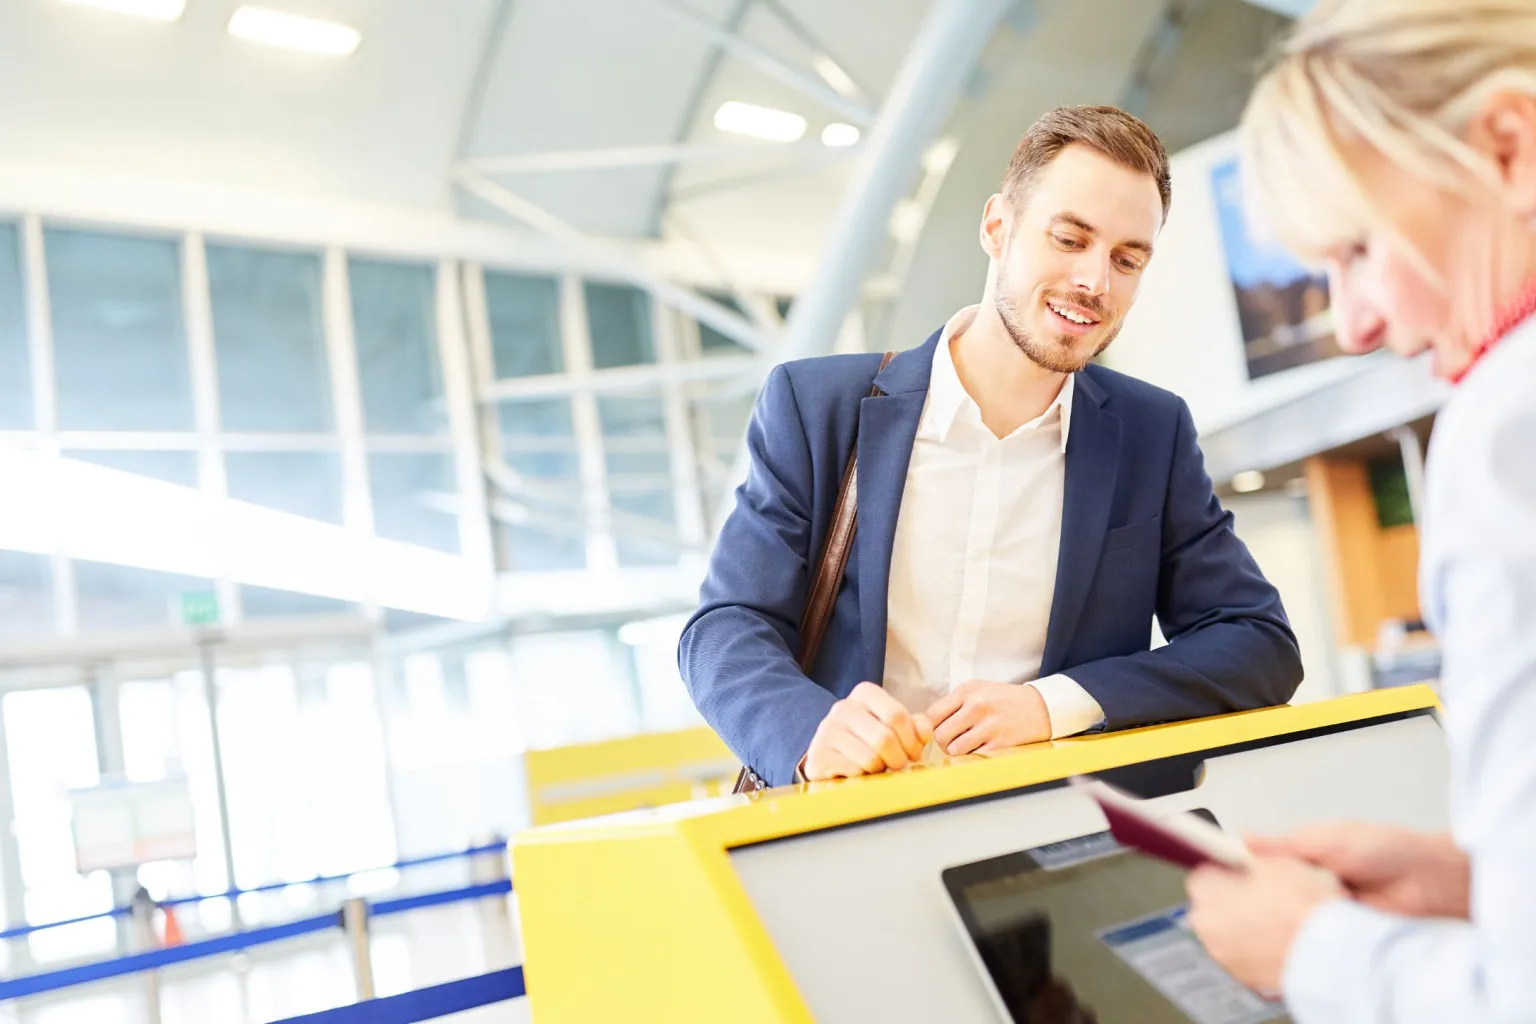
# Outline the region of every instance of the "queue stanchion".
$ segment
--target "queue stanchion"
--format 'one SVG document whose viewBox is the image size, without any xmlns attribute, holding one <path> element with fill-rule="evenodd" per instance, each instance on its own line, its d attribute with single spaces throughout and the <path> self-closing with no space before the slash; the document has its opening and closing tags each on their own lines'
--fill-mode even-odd
<svg viewBox="0 0 1536 1024">
<path fill-rule="evenodd" d="M 480 851 L 469 858 L 470 882 L 475 885 L 497 880 L 507 876 L 505 842 L 504 838 L 496 833 L 486 836 L 480 836 L 472 840 L 472 848 Z"/>
<path fill-rule="evenodd" d="M 513 935 L 513 945 L 509 948 L 505 938 L 512 926 L 513 916 L 509 897 L 477 901 L 473 906 L 488 963 L 508 959 L 516 962 L 521 958 Z M 470 884 L 483 885 L 507 879 L 510 874 L 509 854 L 504 836 L 493 834 L 477 837 L 472 842 L 472 848 L 480 851 L 471 856 L 469 862 Z"/>
<path fill-rule="evenodd" d="M 359 1002 L 374 998 L 375 990 L 371 958 L 371 945 L 369 931 L 369 908 L 366 900 L 358 896 L 343 901 L 341 912 L 341 923 L 346 936 L 353 964 L 357 998 Z"/>
<path fill-rule="evenodd" d="M 139 887 L 130 900 L 130 920 L 135 952 L 148 952 L 161 947 L 155 926 L 154 916 L 158 908 L 146 889 Z M 155 968 L 143 972 L 147 1024 L 161 1024 L 160 989 L 160 972 Z"/>
<path fill-rule="evenodd" d="M 476 840 L 473 847 L 482 851 L 470 857 L 469 871 L 471 884 L 484 884 L 501 880 L 510 877 L 510 856 L 504 836 L 494 833 L 489 836 Z M 504 915 L 507 908 L 507 901 L 497 901 L 491 906 Z"/>
</svg>

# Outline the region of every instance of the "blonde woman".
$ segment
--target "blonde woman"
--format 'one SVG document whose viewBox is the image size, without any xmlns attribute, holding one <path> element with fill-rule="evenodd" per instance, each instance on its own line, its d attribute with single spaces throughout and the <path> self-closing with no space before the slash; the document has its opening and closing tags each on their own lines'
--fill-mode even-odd
<svg viewBox="0 0 1536 1024">
<path fill-rule="evenodd" d="M 1215 957 L 1250 985 L 1281 990 L 1299 1022 L 1536 1022 L 1536 316 L 1536 0 L 1344 0 L 1320 5 L 1301 21 L 1251 99 L 1241 131 L 1244 164 L 1261 214 L 1293 250 L 1328 266 L 1341 341 L 1353 352 L 1386 346 L 1404 357 L 1428 353 L 1435 373 L 1457 385 L 1439 417 L 1431 445 L 1421 561 L 1421 599 L 1444 653 L 1442 683 L 1452 764 L 1452 836 L 1429 836 L 1365 825 L 1338 825 L 1255 844 L 1264 858 L 1244 875 L 1206 869 L 1190 875 L 1191 923 Z"/>
</svg>

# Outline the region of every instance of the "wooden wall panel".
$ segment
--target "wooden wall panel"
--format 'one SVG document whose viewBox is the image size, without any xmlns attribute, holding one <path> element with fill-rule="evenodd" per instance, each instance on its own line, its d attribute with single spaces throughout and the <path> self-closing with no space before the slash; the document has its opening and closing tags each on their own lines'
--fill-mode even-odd
<svg viewBox="0 0 1536 1024">
<path fill-rule="evenodd" d="M 1327 567 L 1338 641 L 1341 645 L 1374 648 L 1382 621 L 1390 619 L 1415 619 L 1419 617 L 1416 581 L 1418 558 L 1417 530 L 1413 525 L 1382 530 L 1379 525 L 1365 461 L 1321 456 L 1307 460 L 1305 471 L 1312 514 Z"/>
</svg>

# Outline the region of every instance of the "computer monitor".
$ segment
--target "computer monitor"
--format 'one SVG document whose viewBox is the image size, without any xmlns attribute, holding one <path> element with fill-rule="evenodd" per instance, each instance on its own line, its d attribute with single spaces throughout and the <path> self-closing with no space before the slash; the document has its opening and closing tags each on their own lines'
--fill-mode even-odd
<svg viewBox="0 0 1536 1024">
<path fill-rule="evenodd" d="M 1258 1024 L 1289 1021 L 1282 1003 L 1254 994 L 1209 958 L 1186 924 L 1182 870 L 1119 846 L 1107 832 L 949 868 L 941 876 L 1001 1020 L 1024 1024 Z"/>
</svg>

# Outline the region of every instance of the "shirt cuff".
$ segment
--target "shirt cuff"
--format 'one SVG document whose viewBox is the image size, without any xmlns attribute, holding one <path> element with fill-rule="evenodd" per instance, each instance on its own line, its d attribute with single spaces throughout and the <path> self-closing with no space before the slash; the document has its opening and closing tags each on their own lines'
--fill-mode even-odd
<svg viewBox="0 0 1536 1024">
<path fill-rule="evenodd" d="M 1305 1022 L 1353 1019 L 1351 1008 L 1368 1001 L 1372 981 L 1368 976 L 1372 959 L 1379 954 L 1390 935 L 1400 927 L 1402 920 L 1346 899 L 1336 899 L 1321 905 L 1307 917 L 1288 952 L 1282 976 L 1282 991 L 1288 1008 L 1297 1021 Z"/>
<path fill-rule="evenodd" d="M 1052 739 L 1079 734 L 1102 723 L 1105 718 L 1101 705 L 1075 681 L 1063 674 L 1056 674 L 1025 684 L 1035 688 L 1045 704 L 1050 718 Z"/>
</svg>

